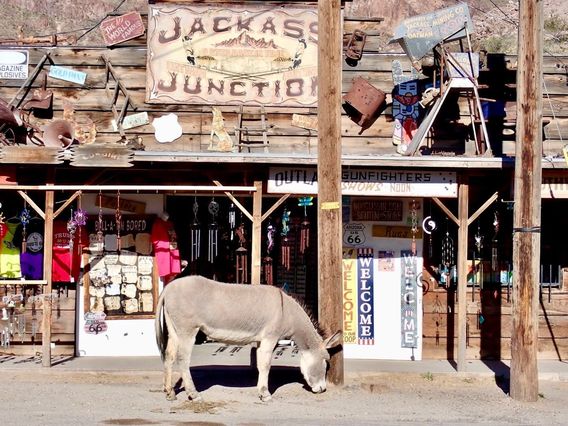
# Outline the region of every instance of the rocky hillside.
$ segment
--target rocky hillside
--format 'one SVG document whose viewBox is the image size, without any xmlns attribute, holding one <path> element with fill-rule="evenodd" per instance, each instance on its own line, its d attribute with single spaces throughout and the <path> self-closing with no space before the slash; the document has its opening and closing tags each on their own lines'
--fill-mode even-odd
<svg viewBox="0 0 568 426">
<path fill-rule="evenodd" d="M 148 1 L 141 0 L 0 0 L 0 16 L 2 20 L 0 35 L 2 39 L 16 37 L 21 26 L 23 36 L 40 36 L 59 33 L 78 36 L 80 45 L 92 45 L 101 43 L 99 30 L 87 31 L 112 12 L 123 13 L 134 10 L 146 13 Z M 483 48 L 490 52 L 514 53 L 516 49 L 516 38 L 518 18 L 518 0 L 467 0 L 475 27 L 472 37 L 476 49 Z M 409 17 L 429 12 L 456 4 L 457 0 L 353 0 L 346 4 L 346 15 L 351 16 L 373 18 L 381 17 L 385 20 L 377 26 L 385 51 L 399 49 L 397 45 L 387 45 L 395 26 L 401 21 Z M 545 55 L 568 54 L 568 0 L 544 0 Z"/>
</svg>

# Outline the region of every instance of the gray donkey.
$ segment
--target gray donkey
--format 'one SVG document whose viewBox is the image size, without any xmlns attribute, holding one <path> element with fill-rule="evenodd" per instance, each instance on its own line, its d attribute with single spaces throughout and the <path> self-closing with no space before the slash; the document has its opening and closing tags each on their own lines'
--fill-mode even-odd
<svg viewBox="0 0 568 426">
<path fill-rule="evenodd" d="M 291 338 L 300 350 L 300 366 L 302 374 L 314 393 L 325 392 L 327 362 L 330 357 L 327 349 L 338 345 L 341 337 L 340 330 L 325 340 L 319 335 L 311 320 L 299 303 L 276 287 L 264 285 L 229 284 L 221 283 L 199 276 L 186 276 L 170 282 L 163 290 L 158 300 L 155 325 L 157 342 L 164 364 L 164 391 L 168 400 L 176 399 L 172 381 L 172 369 L 174 362 L 178 360 L 184 387 L 189 398 L 195 401 L 203 400 L 194 385 L 190 371 L 190 359 L 196 335 L 200 330 L 213 340 L 235 344 L 259 343 L 257 354 L 257 367 L 259 374 L 257 387 L 261 401 L 269 401 L 271 397 L 268 387 L 268 377 L 273 351 L 278 341 L 284 338 Z"/>
</svg>

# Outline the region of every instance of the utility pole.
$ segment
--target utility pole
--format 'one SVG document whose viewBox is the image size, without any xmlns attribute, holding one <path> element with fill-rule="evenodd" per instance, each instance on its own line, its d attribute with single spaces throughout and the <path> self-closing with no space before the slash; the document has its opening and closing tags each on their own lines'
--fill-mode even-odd
<svg viewBox="0 0 568 426">
<path fill-rule="evenodd" d="M 319 316 L 322 326 L 332 333 L 342 329 L 342 284 L 341 275 L 342 271 L 341 222 L 341 102 L 342 80 L 341 76 L 342 62 L 341 0 L 318 0 L 318 157 L 317 166 L 318 188 L 318 261 Z M 331 357 L 328 380 L 337 386 L 344 383 L 343 351 L 339 351 Z"/>
<path fill-rule="evenodd" d="M 513 399 L 530 402 L 538 400 L 538 377 L 537 356 L 538 334 L 538 310 L 540 247 L 542 160 L 542 33 L 543 23 L 542 0 L 521 0 L 519 6 L 518 59 L 517 68 L 517 113 L 514 190 L 513 285 L 510 395 Z"/>
</svg>

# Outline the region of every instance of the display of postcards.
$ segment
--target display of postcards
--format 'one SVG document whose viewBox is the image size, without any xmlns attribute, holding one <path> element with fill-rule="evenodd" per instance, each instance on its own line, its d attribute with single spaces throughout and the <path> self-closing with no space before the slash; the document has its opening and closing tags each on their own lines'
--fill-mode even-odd
<svg viewBox="0 0 568 426">
<path fill-rule="evenodd" d="M 138 270 L 139 274 L 144 275 L 148 275 L 152 273 L 153 267 L 153 257 L 151 256 L 138 256 Z"/>
<path fill-rule="evenodd" d="M 108 276 L 106 268 L 101 268 L 99 269 L 95 269 L 90 271 L 89 274 L 89 279 L 91 283 L 91 286 L 96 286 L 101 287 L 110 283 L 110 279 Z M 98 262 L 101 263 L 103 262 Z"/>
<path fill-rule="evenodd" d="M 121 264 L 126 265 L 136 265 L 138 256 L 137 253 L 125 250 L 121 250 L 119 256 L 119 260 Z"/>
<path fill-rule="evenodd" d="M 133 313 L 137 313 L 139 310 L 139 304 L 138 299 L 134 298 L 130 298 L 122 301 L 124 312 L 128 314 Z"/>
<path fill-rule="evenodd" d="M 90 297 L 90 307 L 89 311 L 92 312 L 104 312 L 104 310 L 103 297 Z"/>
<path fill-rule="evenodd" d="M 121 248 L 130 248 L 135 246 L 135 240 L 133 234 L 126 234 L 128 235 L 121 236 L 120 239 L 121 244 Z"/>
<path fill-rule="evenodd" d="M 91 234 L 89 234 L 89 252 L 93 254 L 95 254 L 102 253 L 104 249 L 104 243 L 101 241 L 99 241 L 99 236 L 95 233 Z"/>
<path fill-rule="evenodd" d="M 114 275 L 110 277 L 111 283 L 114 284 L 121 285 L 122 283 L 122 275 Z"/>
<path fill-rule="evenodd" d="M 104 237 L 104 247 L 106 251 L 108 251 L 113 252 L 118 250 L 118 242 L 117 235 L 115 234 L 106 234 Z"/>
<path fill-rule="evenodd" d="M 121 294 L 124 295 L 129 298 L 133 298 L 136 297 L 137 292 L 137 288 L 135 284 L 122 284 L 121 289 Z"/>
<path fill-rule="evenodd" d="M 153 310 L 153 296 L 152 292 L 144 292 L 140 293 L 140 307 L 142 312 L 152 312 Z"/>
<path fill-rule="evenodd" d="M 138 270 L 137 266 L 126 265 L 122 267 L 123 282 L 136 284 L 138 280 Z"/>
<path fill-rule="evenodd" d="M 121 294 L 121 284 L 110 284 L 105 287 L 106 295 L 110 296 L 119 295 Z"/>
<path fill-rule="evenodd" d="M 99 297 L 103 297 L 105 294 L 105 287 L 103 287 L 89 286 L 89 294 L 90 296 Z"/>
<path fill-rule="evenodd" d="M 138 289 L 143 291 L 152 290 L 153 286 L 153 281 L 151 276 L 147 275 L 143 275 L 138 277 L 138 280 L 137 285 Z"/>
<path fill-rule="evenodd" d="M 142 255 L 150 255 L 152 252 L 152 248 L 151 235 L 148 233 L 138 233 L 135 237 L 135 251 Z"/>
<path fill-rule="evenodd" d="M 121 309 L 121 300 L 120 296 L 106 296 L 108 297 L 104 297 L 104 305 L 106 310 L 109 311 L 113 311 Z"/>
<path fill-rule="evenodd" d="M 112 277 L 117 275 L 121 275 L 122 271 L 122 265 L 114 264 L 116 265 L 107 265 L 107 271 L 108 275 Z"/>
<path fill-rule="evenodd" d="M 104 263 L 107 265 L 116 265 L 118 264 L 119 258 L 118 254 L 109 253 L 104 256 Z"/>
</svg>

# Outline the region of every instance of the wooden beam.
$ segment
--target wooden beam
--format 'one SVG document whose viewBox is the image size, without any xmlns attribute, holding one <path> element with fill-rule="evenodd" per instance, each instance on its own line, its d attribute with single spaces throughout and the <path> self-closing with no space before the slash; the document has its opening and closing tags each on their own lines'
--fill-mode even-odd
<svg viewBox="0 0 568 426">
<path fill-rule="evenodd" d="M 47 282 L 43 289 L 44 298 L 43 303 L 42 330 L 42 365 L 45 367 L 51 367 L 51 332 L 52 310 L 52 265 L 53 257 L 52 253 L 53 241 L 53 227 L 54 217 L 53 213 L 54 207 L 54 191 L 46 191 L 45 196 L 45 211 L 44 234 L 44 268 L 43 277 Z"/>
<path fill-rule="evenodd" d="M 539 0 L 522 0 L 519 4 L 519 27 L 517 79 L 517 136 L 515 146 L 514 214 L 513 223 L 513 273 L 510 396 L 518 401 L 533 402 L 538 401 L 538 370 L 537 361 L 538 339 L 538 311 L 540 248 L 542 158 L 542 138 L 541 125 L 543 112 L 542 93 L 542 50 L 543 2 Z"/>
<path fill-rule="evenodd" d="M 189 192 L 215 192 L 219 191 L 242 192 L 252 192 L 257 189 L 253 186 L 226 186 L 182 185 L 90 185 L 1 185 L 0 190 L 25 190 L 54 191 L 114 191 L 133 192 L 138 193 L 143 192 L 166 191 Z"/>
<path fill-rule="evenodd" d="M 23 191 L 17 191 L 20 195 L 34 210 L 42 219 L 45 219 L 45 214 L 41 208 Z"/>
<path fill-rule="evenodd" d="M 83 193 L 81 191 L 77 191 L 54 213 L 54 219 L 58 217 L 67 207 L 70 204 L 80 195 Z"/>
<path fill-rule="evenodd" d="M 497 200 L 499 194 L 498 190 L 468 219 L 468 226 L 472 224 L 487 208 Z"/>
<path fill-rule="evenodd" d="M 458 283 L 458 340 L 457 363 L 457 372 L 463 372 L 466 370 L 466 347 L 467 317 L 467 303 L 466 299 L 467 285 L 467 258 L 468 236 L 469 183 L 466 175 L 460 177 L 458 193 L 458 217 L 459 221 L 458 236 L 457 265 Z"/>
<path fill-rule="evenodd" d="M 253 213 L 252 230 L 251 253 L 251 284 L 260 284 L 261 280 L 262 244 L 262 181 L 255 181 L 254 183 L 256 190 L 253 196 Z"/>
<path fill-rule="evenodd" d="M 262 221 L 263 221 L 271 215 L 285 200 L 289 198 L 291 194 L 285 194 L 277 200 L 262 216 Z"/>
<path fill-rule="evenodd" d="M 318 0 L 318 144 L 317 165 L 318 187 L 318 261 L 319 318 L 321 324 L 328 333 L 343 329 L 342 265 L 341 180 L 341 125 L 342 49 L 341 0 Z M 343 351 L 339 351 L 331 357 L 327 378 L 330 382 L 337 385 L 344 383 Z"/>
<path fill-rule="evenodd" d="M 253 222 L 253 215 L 235 198 L 233 194 L 227 191 L 224 192 L 224 193 L 247 218 L 252 222 Z M 216 186 L 222 187 L 222 185 L 219 181 L 215 180 L 213 182 Z M 253 187 L 255 191 L 257 189 Z"/>
<path fill-rule="evenodd" d="M 440 208 L 455 224 L 459 226 L 459 221 L 453 213 L 445 206 L 441 200 L 436 197 L 431 198 Z"/>
</svg>

